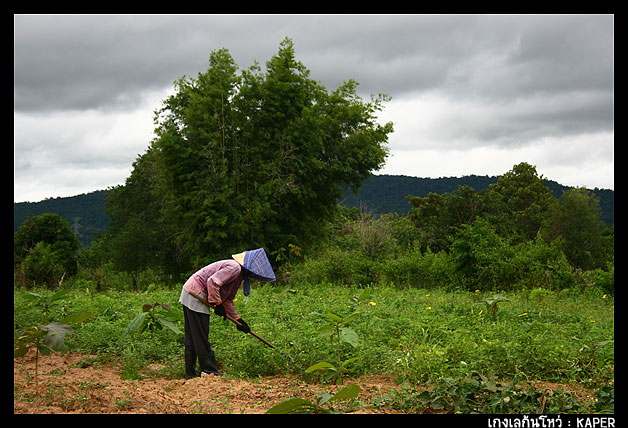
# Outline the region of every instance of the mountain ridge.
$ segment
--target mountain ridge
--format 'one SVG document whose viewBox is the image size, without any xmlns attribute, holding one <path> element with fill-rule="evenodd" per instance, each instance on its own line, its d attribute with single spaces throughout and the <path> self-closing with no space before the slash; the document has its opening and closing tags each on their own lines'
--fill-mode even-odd
<svg viewBox="0 0 628 428">
<path fill-rule="evenodd" d="M 391 212 L 401 215 L 409 214 L 411 207 L 407 195 L 425 197 L 429 193 L 443 194 L 455 190 L 461 185 L 467 185 L 479 192 L 497 181 L 498 176 L 480 176 L 474 175 L 459 177 L 424 178 L 399 175 L 374 175 L 364 181 L 357 194 L 345 189 L 339 204 L 348 207 L 358 207 L 366 212 L 375 216 Z M 14 202 L 14 233 L 29 215 L 39 215 L 45 212 L 55 212 L 68 221 L 84 246 L 89 246 L 94 238 L 95 234 L 105 233 L 110 220 L 105 210 L 105 200 L 108 190 L 98 190 L 69 197 L 48 198 L 38 202 Z M 609 226 L 614 224 L 614 190 L 596 188 L 591 190 L 600 198 L 601 219 Z M 563 191 L 571 188 L 550 180 L 543 180 L 556 197 L 560 197 Z"/>
</svg>

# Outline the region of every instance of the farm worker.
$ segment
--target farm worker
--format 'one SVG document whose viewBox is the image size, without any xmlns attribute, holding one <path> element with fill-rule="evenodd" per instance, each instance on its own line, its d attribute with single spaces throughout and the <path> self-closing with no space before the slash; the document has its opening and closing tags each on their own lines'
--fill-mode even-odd
<svg viewBox="0 0 628 428">
<path fill-rule="evenodd" d="M 224 318 L 229 317 L 238 321 L 237 329 L 245 334 L 250 332 L 250 328 L 237 312 L 233 302 L 240 285 L 244 281 L 243 292 L 246 297 L 250 292 L 250 279 L 255 279 L 266 282 L 276 281 L 276 278 L 265 252 L 261 248 L 232 255 L 232 259 L 217 261 L 204 267 L 196 272 L 187 280 L 182 289 L 179 301 L 183 307 L 185 326 L 184 335 L 185 357 L 185 379 L 196 377 L 196 359 L 198 359 L 201 372 L 221 376 L 218 370 L 215 356 L 208 339 L 209 333 L 209 322 L 210 308 L 208 304 L 214 306 L 214 313 Z"/>
</svg>

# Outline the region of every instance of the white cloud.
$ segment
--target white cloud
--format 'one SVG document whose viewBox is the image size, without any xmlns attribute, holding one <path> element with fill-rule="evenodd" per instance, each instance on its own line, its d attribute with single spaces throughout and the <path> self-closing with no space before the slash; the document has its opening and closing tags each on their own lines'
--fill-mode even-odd
<svg viewBox="0 0 628 428">
<path fill-rule="evenodd" d="M 394 97 L 380 117 L 396 124 L 390 139 L 391 156 L 384 172 L 425 177 L 502 174 L 520 161 L 532 162 L 542 174 L 563 184 L 613 187 L 613 142 L 614 16 L 608 15 L 171 15 L 15 15 L 14 24 L 14 135 L 15 201 L 71 195 L 121 184 L 131 171 L 131 164 L 152 140 L 153 111 L 172 89 L 172 81 L 184 75 L 193 77 L 207 68 L 210 51 L 226 47 L 242 70 L 258 60 L 262 67 L 277 51 L 284 36 L 293 39 L 296 57 L 311 71 L 311 77 L 332 91 L 343 81 L 354 78 L 363 97 L 382 92 Z"/>
<path fill-rule="evenodd" d="M 482 97 L 468 98 L 435 91 L 405 95 L 399 99 L 393 99 L 379 115 L 381 122 L 392 121 L 395 125 L 395 132 L 391 139 L 391 147 L 396 149 L 423 148 L 467 148 L 490 145 L 509 147 L 520 147 L 545 137 L 572 136 L 601 132 L 607 128 L 612 112 L 609 106 L 609 94 L 593 91 L 577 91 L 555 94 L 527 94 L 512 99 L 496 100 Z"/>
<path fill-rule="evenodd" d="M 497 176 L 511 170 L 513 166 L 521 162 L 526 162 L 536 166 L 538 174 L 564 185 L 592 188 L 596 187 L 614 189 L 614 160 L 613 135 L 608 132 L 570 137 L 543 138 L 524 146 L 513 148 L 505 148 L 497 146 L 476 146 L 465 150 L 454 148 L 438 149 L 417 147 L 393 151 L 386 164 L 377 174 L 403 175 L 419 177 L 449 177 L 467 175 L 482 175 Z"/>
<path fill-rule="evenodd" d="M 134 111 L 73 110 L 42 114 L 14 113 L 14 201 L 37 201 L 48 197 L 67 196 L 98 190 L 123 183 L 131 172 L 133 161 L 146 150 L 153 136 L 153 112 L 172 89 L 145 94 L 141 107 Z"/>
</svg>

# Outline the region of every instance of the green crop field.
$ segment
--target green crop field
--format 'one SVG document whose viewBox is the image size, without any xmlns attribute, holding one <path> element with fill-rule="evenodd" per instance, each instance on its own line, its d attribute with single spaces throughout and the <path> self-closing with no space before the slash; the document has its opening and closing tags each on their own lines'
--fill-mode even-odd
<svg viewBox="0 0 628 428">
<path fill-rule="evenodd" d="M 355 312 L 363 288 L 322 285 L 260 286 L 253 290 L 247 301 L 240 293 L 235 305 L 254 331 L 277 347 L 273 350 L 250 335 L 243 335 L 229 323 L 213 317 L 210 322 L 210 340 L 227 378 L 253 379 L 258 377 L 296 375 L 310 382 L 332 383 L 331 379 L 314 371 L 306 373 L 307 368 L 319 362 L 355 359 L 343 376 L 345 384 L 358 377 L 373 374 L 392 375 L 399 386 L 395 393 L 379 397 L 377 405 L 406 412 L 444 411 L 473 412 L 538 412 L 542 400 L 547 413 L 607 411 L 614 404 L 605 392 L 614 386 L 614 302 L 612 297 L 592 289 L 584 293 L 571 291 L 551 292 L 544 289 L 506 293 L 451 291 L 373 286 L 367 300 L 360 303 L 362 310 L 348 323 L 358 339 L 355 343 L 336 343 L 320 334 L 322 314 L 330 312 L 344 318 Z M 120 366 L 122 378 L 141 380 L 143 367 L 156 363 L 164 365 L 159 376 L 183 378 L 183 354 L 182 335 L 166 328 L 130 334 L 126 328 L 147 303 L 163 303 L 180 315 L 179 288 L 164 289 L 154 286 L 146 292 L 110 291 L 95 293 L 77 287 L 59 300 L 46 316 L 52 321 L 70 314 L 88 310 L 94 316 L 76 328 L 67 341 L 73 352 L 94 355 Z M 42 321 L 42 310 L 26 298 L 26 292 L 16 291 L 14 295 L 14 336 L 18 337 L 18 330 Z M 548 400 L 540 383 L 560 384 Z M 573 391 L 585 391 L 587 400 Z M 182 332 L 183 321 L 174 321 Z M 40 295 L 53 294 L 42 290 Z"/>
</svg>

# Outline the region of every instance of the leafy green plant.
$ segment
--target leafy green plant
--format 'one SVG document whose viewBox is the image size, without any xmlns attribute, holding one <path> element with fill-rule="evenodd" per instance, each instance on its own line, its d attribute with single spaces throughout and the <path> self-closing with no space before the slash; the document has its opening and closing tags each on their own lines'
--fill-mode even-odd
<svg viewBox="0 0 628 428">
<path fill-rule="evenodd" d="M 357 348 L 341 342 L 341 359 L 361 358 L 348 366 L 355 371 L 342 374 L 347 386 L 355 374 L 396 373 L 398 382 L 414 386 L 418 395 L 431 382 L 448 378 L 460 378 L 473 370 L 484 374 L 495 373 L 498 383 L 509 377 L 530 381 L 544 380 L 593 389 L 614 385 L 614 343 L 602 344 L 607 340 L 614 340 L 614 299 L 603 299 L 602 290 L 592 288 L 583 293 L 577 288 L 564 292 L 555 291 L 550 300 L 537 302 L 528 299 L 530 290 L 500 292 L 448 291 L 437 288 L 420 289 L 382 282 L 372 289 L 377 305 L 364 304 L 370 310 L 346 326 L 355 330 L 360 339 Z M 273 350 L 228 328 L 215 329 L 212 334 L 216 343 L 228 343 L 232 350 L 221 357 L 231 376 L 255 377 L 288 373 L 308 376 L 303 370 L 320 361 L 336 362 L 336 332 L 333 341 L 317 338 L 318 328 L 326 322 L 308 315 L 314 311 L 335 313 L 343 318 L 352 313 L 354 300 L 363 290 L 325 282 L 292 283 L 289 288 L 268 284 L 259 286 L 245 309 L 261 334 L 278 347 Z M 181 344 L 170 331 L 157 332 L 151 340 L 148 333 L 128 335 L 125 330 L 130 321 L 139 314 L 144 303 L 163 302 L 176 312 L 180 289 L 158 285 L 156 292 L 144 293 L 115 290 L 111 287 L 95 293 L 93 302 L 82 284 L 63 300 L 53 302 L 65 306 L 68 301 L 77 307 L 76 311 L 87 310 L 98 315 L 84 328 L 77 329 L 67 342 L 75 345 L 82 352 L 104 360 L 114 358 L 121 366 L 135 369 L 138 375 L 144 376 L 141 369 L 149 363 L 164 363 L 175 377 L 181 374 Z M 14 293 L 14 336 L 35 323 L 43 324 L 41 312 L 25 300 L 28 290 L 46 295 L 45 291 L 17 289 Z M 507 297 L 511 302 L 497 302 L 497 322 L 489 322 L 485 299 L 496 294 Z M 52 309 L 50 321 L 61 321 L 63 308 Z M 34 348 L 27 356 L 32 356 L 31 383 L 34 388 Z M 416 411 L 410 404 L 416 401 L 415 396 L 406 395 L 409 411 Z M 335 373 L 330 371 L 322 379 L 329 383 Z M 578 401 L 584 406 L 586 398 L 577 394 Z M 168 312 L 158 306 L 157 315 Z M 289 362 L 278 350 L 288 353 Z M 175 322 L 177 326 L 183 331 L 183 322 Z M 299 396 L 313 401 L 313 396 Z M 237 305 L 244 304 L 238 295 Z M 542 400 L 542 391 L 535 395 Z"/>
<path fill-rule="evenodd" d="M 547 299 L 551 299 L 554 295 L 554 292 L 545 288 L 544 288 L 539 287 L 535 288 L 530 291 L 528 299 L 531 301 L 536 302 L 541 302 Z M 550 268 L 548 265 L 548 272 Z"/>
<path fill-rule="evenodd" d="M 39 354 L 48 355 L 55 351 L 66 353 L 71 349 L 65 341 L 64 336 L 73 334 L 73 328 L 68 324 L 77 325 L 93 317 L 93 314 L 86 312 L 80 312 L 66 317 L 60 322 L 53 322 L 46 325 L 35 325 L 27 328 L 19 334 L 14 343 L 14 358 L 21 357 L 25 355 L 31 348 L 35 348 L 36 352 L 35 357 L 35 374 L 36 394 L 39 395 L 38 386 L 38 368 Z"/>
<path fill-rule="evenodd" d="M 578 358 L 579 363 L 578 365 L 584 370 L 591 373 L 595 370 L 595 366 L 597 365 L 599 356 L 597 354 L 598 350 L 614 342 L 614 340 L 607 340 L 597 343 L 589 342 L 583 344 L 579 351 L 582 357 Z"/>
<path fill-rule="evenodd" d="M 64 289 L 49 295 L 44 295 L 32 292 L 25 292 L 24 295 L 25 300 L 32 303 L 33 308 L 41 310 L 43 317 L 43 323 L 48 321 L 53 310 L 61 307 L 58 302 L 66 296 L 71 290 Z"/>
<path fill-rule="evenodd" d="M 53 288 L 56 284 L 60 277 L 64 276 L 64 266 L 58 254 L 53 250 L 52 246 L 44 242 L 40 242 L 32 247 L 18 268 L 21 272 L 24 286 L 44 286 L 48 288 Z"/>
<path fill-rule="evenodd" d="M 539 389 L 531 385 L 518 385 L 515 381 L 498 383 L 494 372 L 487 376 L 474 371 L 461 376 L 441 378 L 420 387 L 420 392 L 414 390 L 406 391 L 398 400 L 398 406 L 414 412 L 427 413 L 556 413 L 578 412 L 583 409 L 577 402 L 573 394 L 559 390 L 554 391 Z"/>
<path fill-rule="evenodd" d="M 497 312 L 497 304 L 501 302 L 509 302 L 510 300 L 500 295 L 493 295 L 493 296 L 484 300 L 487 310 L 487 314 L 490 318 L 494 320 L 496 316 Z"/>
<path fill-rule="evenodd" d="M 334 394 L 324 393 L 317 394 L 314 401 L 310 401 L 302 398 L 294 398 L 288 399 L 272 407 L 265 412 L 268 414 L 334 414 L 343 413 L 336 410 L 329 404 L 332 400 L 347 399 L 351 399 L 357 397 L 361 389 L 357 384 L 351 384 L 341 389 Z M 330 407 L 322 407 L 326 404 Z"/>
<path fill-rule="evenodd" d="M 597 343 L 593 343 L 585 344 L 581 347 L 579 351 L 587 353 L 590 356 L 591 360 L 595 361 L 595 354 L 597 350 L 611 343 L 614 343 L 614 340 L 606 340 L 595 344 Z"/>
<path fill-rule="evenodd" d="M 182 333 L 174 323 L 176 321 L 180 319 L 180 316 L 173 312 L 169 306 L 162 303 L 157 302 L 153 304 L 144 304 L 142 308 L 144 311 L 134 318 L 129 324 L 126 329 L 127 333 L 132 334 L 137 331 L 141 333 L 147 330 L 149 331 L 152 337 L 156 329 L 160 330 L 166 327 L 178 335 Z M 160 307 L 167 311 L 158 313 L 155 310 Z"/>
<path fill-rule="evenodd" d="M 593 409 L 595 412 L 611 414 L 615 413 L 614 410 L 614 387 L 609 386 L 605 386 L 595 391 L 596 402 Z"/>
<path fill-rule="evenodd" d="M 372 288 L 366 288 L 358 298 L 354 297 L 353 300 L 356 305 L 354 312 L 344 318 L 332 312 L 327 312 L 323 314 L 314 312 L 313 315 L 322 317 L 328 322 L 319 328 L 318 333 L 318 337 L 329 337 L 332 343 L 336 342 L 337 364 L 333 364 L 326 361 L 319 362 L 306 369 L 306 373 L 316 372 L 320 374 L 329 373 L 334 373 L 338 385 L 342 384 L 342 377 L 344 372 L 349 371 L 348 366 L 359 359 L 359 357 L 355 357 L 342 361 L 341 354 L 341 343 L 347 343 L 354 347 L 357 347 L 359 340 L 357 333 L 352 329 L 348 327 L 349 323 L 358 318 L 367 306 L 372 293 Z"/>
</svg>

